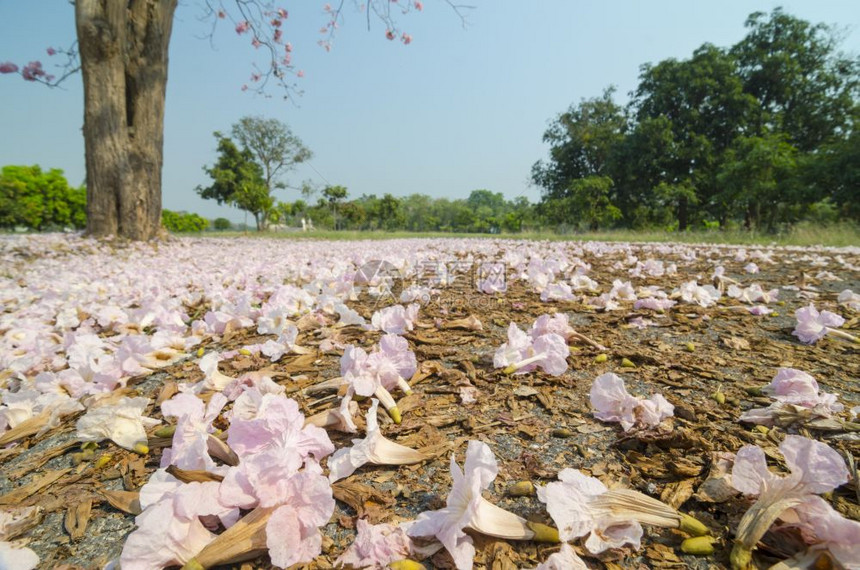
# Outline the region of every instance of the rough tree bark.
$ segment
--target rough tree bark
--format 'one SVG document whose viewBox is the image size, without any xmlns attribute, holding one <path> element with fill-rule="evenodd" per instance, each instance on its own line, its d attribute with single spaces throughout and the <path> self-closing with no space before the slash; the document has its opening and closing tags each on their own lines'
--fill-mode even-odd
<svg viewBox="0 0 860 570">
<path fill-rule="evenodd" d="M 84 88 L 84 130 L 87 179 L 87 233 L 96 236 L 119 236 L 135 240 L 146 240 L 157 236 L 160 228 L 164 113 L 169 43 L 177 0 L 75 0 L 76 25 Z"/>
</svg>

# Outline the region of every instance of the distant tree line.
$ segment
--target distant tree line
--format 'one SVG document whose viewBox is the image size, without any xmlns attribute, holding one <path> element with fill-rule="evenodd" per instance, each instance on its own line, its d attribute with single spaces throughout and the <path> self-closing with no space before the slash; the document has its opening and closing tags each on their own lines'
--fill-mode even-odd
<svg viewBox="0 0 860 570">
<path fill-rule="evenodd" d="M 388 193 L 381 196 L 367 195 L 348 201 L 347 189 L 341 186 L 331 186 L 323 189 L 320 197 L 313 205 L 304 200 L 277 203 L 271 214 L 271 222 L 299 228 L 302 219 L 311 220 L 315 228 L 354 230 L 465 232 L 482 233 L 512 233 L 535 228 L 540 224 L 535 208 L 524 196 L 508 201 L 501 193 L 483 189 L 475 190 L 465 199 L 434 198 L 423 194 L 413 194 L 403 197 L 396 197 Z"/>
<path fill-rule="evenodd" d="M 748 35 L 729 49 L 705 43 L 686 60 L 669 59 L 640 67 L 639 83 L 626 107 L 614 102 L 612 87 L 599 97 L 583 100 L 556 117 L 542 137 L 550 146 L 550 157 L 533 165 L 532 180 L 542 191 L 539 213 L 549 222 L 586 228 L 659 226 L 674 229 L 739 226 L 768 231 L 805 219 L 820 221 L 860 220 L 860 105 L 858 99 L 860 60 L 838 53 L 838 31 L 798 19 L 777 8 L 770 14 L 756 12 L 747 19 Z"/>
</svg>

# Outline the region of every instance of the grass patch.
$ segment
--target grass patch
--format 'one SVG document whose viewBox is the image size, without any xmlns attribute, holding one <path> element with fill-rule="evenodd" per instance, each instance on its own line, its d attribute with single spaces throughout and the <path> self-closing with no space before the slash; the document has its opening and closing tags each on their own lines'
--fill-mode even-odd
<svg viewBox="0 0 860 570">
<path fill-rule="evenodd" d="M 201 237 L 255 237 L 300 240 L 370 240 L 464 238 L 541 240 L 560 241 L 652 242 L 661 243 L 669 242 L 750 245 L 807 246 L 826 246 L 835 247 L 860 246 L 860 226 L 848 223 L 825 225 L 802 223 L 782 233 L 772 234 L 737 230 L 727 231 L 704 231 L 670 232 L 659 230 L 611 230 L 592 232 L 561 234 L 549 231 L 493 234 L 480 234 L 447 232 L 369 231 L 347 231 L 315 230 L 311 232 L 235 232 L 209 232 L 183 235 Z"/>
</svg>

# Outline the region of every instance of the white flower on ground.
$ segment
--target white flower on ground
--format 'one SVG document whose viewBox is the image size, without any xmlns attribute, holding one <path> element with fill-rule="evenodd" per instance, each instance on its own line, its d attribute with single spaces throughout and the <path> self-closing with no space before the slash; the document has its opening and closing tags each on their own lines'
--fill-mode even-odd
<svg viewBox="0 0 860 570">
<path fill-rule="evenodd" d="M 590 398 L 591 404 L 595 411 L 594 415 L 597 419 L 608 422 L 619 422 L 624 430 L 628 431 L 637 425 L 647 428 L 653 428 L 657 426 L 665 419 L 673 416 L 674 406 L 670 403 L 660 394 L 655 394 L 647 399 L 639 399 L 629 394 L 626 390 L 623 379 L 613 373 L 606 373 L 596 378 L 590 392 Z"/>
<path fill-rule="evenodd" d="M 703 524 L 688 515 L 680 513 L 668 505 L 641 493 L 626 489 L 609 489 L 598 479 L 587 476 L 578 470 L 566 468 L 558 474 L 559 481 L 537 489 L 538 499 L 545 503 L 548 512 L 558 527 L 560 540 L 567 541 L 588 535 L 585 545 L 590 552 L 597 554 L 611 548 L 618 548 L 628 543 L 638 550 L 643 532 L 641 523 L 668 528 L 676 528 L 693 535 L 704 535 L 709 531 Z"/>
<path fill-rule="evenodd" d="M 415 450 L 390 441 L 382 435 L 377 422 L 377 412 L 379 401 L 374 398 L 366 416 L 367 432 L 366 438 L 362 440 L 353 440 L 353 446 L 349 448 L 343 448 L 335 452 L 328 462 L 330 472 L 329 480 L 333 482 L 349 476 L 358 468 L 367 463 L 378 465 L 405 465 L 417 463 L 425 459 L 424 455 Z"/>
<path fill-rule="evenodd" d="M 121 447 L 129 450 L 148 451 L 147 442 L 146 428 L 159 424 L 160 420 L 142 416 L 150 401 L 148 398 L 140 397 L 133 398 L 123 397 L 115 404 L 109 404 L 89 409 L 85 415 L 79 419 L 76 425 L 77 437 L 82 441 L 100 441 L 109 439 Z"/>
<path fill-rule="evenodd" d="M 588 568 L 584 562 L 576 553 L 571 545 L 565 542 L 563 543 L 559 552 L 553 554 L 544 562 L 533 570 L 586 570 Z"/>
<path fill-rule="evenodd" d="M 475 551 L 472 540 L 463 530 L 467 527 L 477 532 L 501 538 L 557 541 L 557 535 L 547 527 L 530 523 L 519 517 L 494 505 L 482 497 L 482 491 L 488 488 L 499 472 L 494 454 L 484 442 L 470 441 L 467 448 L 464 471 L 460 470 L 452 453 L 450 464 L 452 487 L 444 509 L 423 512 L 407 531 L 408 535 L 414 537 L 436 537 L 450 553 L 458 570 L 468 570 L 472 568 Z"/>
<path fill-rule="evenodd" d="M 549 374 L 554 375 L 563 374 L 567 369 L 567 363 L 566 359 L 569 353 L 569 349 L 564 338 L 554 333 L 543 334 L 535 339 L 522 331 L 512 322 L 509 327 L 508 334 L 508 341 L 499 347 L 494 356 L 494 368 L 504 368 L 506 374 L 529 372 L 539 367 Z"/>
<path fill-rule="evenodd" d="M 813 344 L 827 335 L 831 334 L 857 342 L 859 340 L 846 332 L 837 330 L 845 321 L 841 316 L 826 310 L 818 311 L 812 303 L 809 306 L 798 309 L 795 313 L 797 320 L 796 326 L 792 334 L 798 338 L 801 343 L 808 344 Z"/>
<path fill-rule="evenodd" d="M 38 555 L 31 549 L 12 542 L 0 541 L 0 568 L 7 570 L 31 570 L 35 568 L 39 565 L 40 559 Z"/>
<path fill-rule="evenodd" d="M 683 283 L 678 288 L 673 291 L 672 297 L 680 297 L 684 302 L 692 304 L 698 304 L 699 306 L 707 308 L 715 304 L 721 295 L 719 291 L 711 285 L 699 286 L 695 280 Z"/>
<path fill-rule="evenodd" d="M 794 509 L 817 494 L 829 492 L 848 481 L 849 473 L 844 461 L 839 453 L 823 443 L 800 436 L 787 435 L 779 448 L 790 471 L 786 476 L 776 475 L 768 469 L 764 452 L 759 446 L 745 445 L 737 452 L 731 478 L 732 487 L 747 495 L 758 496 L 756 503 L 748 510 L 739 523 L 731 559 L 733 566 L 745 568 L 749 565 L 754 547 L 775 521 L 787 510 Z"/>
<path fill-rule="evenodd" d="M 382 524 L 372 525 L 363 519 L 358 519 L 356 526 L 357 535 L 354 541 L 350 546 L 335 562 L 335 566 L 349 565 L 356 568 L 365 568 L 382 569 L 392 562 L 406 558 L 410 554 L 412 541 L 401 527 L 390 524 Z"/>
</svg>

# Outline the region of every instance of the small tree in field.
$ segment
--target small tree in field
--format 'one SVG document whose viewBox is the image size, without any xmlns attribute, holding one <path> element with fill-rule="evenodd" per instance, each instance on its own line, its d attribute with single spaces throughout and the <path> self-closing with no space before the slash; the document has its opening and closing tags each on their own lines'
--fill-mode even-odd
<svg viewBox="0 0 860 570">
<path fill-rule="evenodd" d="M 169 44 L 178 0 L 74 0 L 77 42 L 65 50 L 49 48 L 48 55 L 61 54 L 69 58 L 59 79 L 46 72 L 40 61 L 34 61 L 21 68 L 11 62 L 0 61 L 0 74 L 19 74 L 23 79 L 55 86 L 74 72 L 82 71 L 84 91 L 84 126 L 87 190 L 87 233 L 97 236 L 117 235 L 136 240 L 150 239 L 158 235 L 161 219 L 161 180 L 163 161 L 163 132 Z M 230 22 L 236 33 L 249 38 L 249 43 L 265 53 L 266 63 L 250 77 L 254 91 L 264 91 L 271 82 L 283 87 L 288 95 L 295 88 L 291 78 L 304 76 L 292 62 L 292 45 L 284 38 L 283 23 L 288 17 L 287 10 L 264 0 L 235 0 L 231 2 L 205 3 L 204 17 L 213 22 L 213 31 L 218 22 Z M 396 39 L 398 32 L 394 17 L 398 12 L 421 11 L 421 1 L 370 0 L 367 4 L 355 5 L 380 19 L 385 27 L 385 38 Z M 330 50 L 332 35 L 342 20 L 342 2 L 334 9 L 327 5 L 324 9 L 326 21 L 320 45 Z M 403 44 L 410 44 L 412 37 L 402 32 L 400 39 Z M 456 12 L 460 8 L 449 2 Z"/>
<path fill-rule="evenodd" d="M 348 192 L 346 187 L 338 185 L 325 187 L 322 192 L 324 198 L 328 201 L 331 211 L 334 223 L 334 229 L 338 230 L 338 224 L 337 220 L 338 216 L 338 210 L 341 203 L 347 198 Z"/>
<path fill-rule="evenodd" d="M 231 220 L 221 217 L 214 219 L 213 225 L 214 229 L 219 231 L 223 231 L 230 230 L 232 226 Z"/>
<path fill-rule="evenodd" d="M 263 170 L 254 160 L 252 152 L 248 149 L 240 150 L 230 138 L 216 132 L 215 136 L 218 140 L 218 148 L 219 158 L 213 167 L 204 167 L 204 171 L 213 179 L 213 184 L 207 187 L 198 186 L 195 191 L 205 199 L 214 199 L 220 204 L 231 204 L 254 215 L 257 230 L 262 232 L 266 227 L 269 213 L 274 204 L 274 198 L 270 195 L 264 179 Z"/>
<path fill-rule="evenodd" d="M 242 148 L 251 151 L 257 163 L 261 166 L 265 183 L 270 193 L 277 188 L 287 188 L 281 177 L 297 165 L 312 158 L 312 153 L 291 130 L 288 125 L 276 119 L 268 119 L 247 116 L 242 118 L 232 128 L 232 135 Z"/>
</svg>

